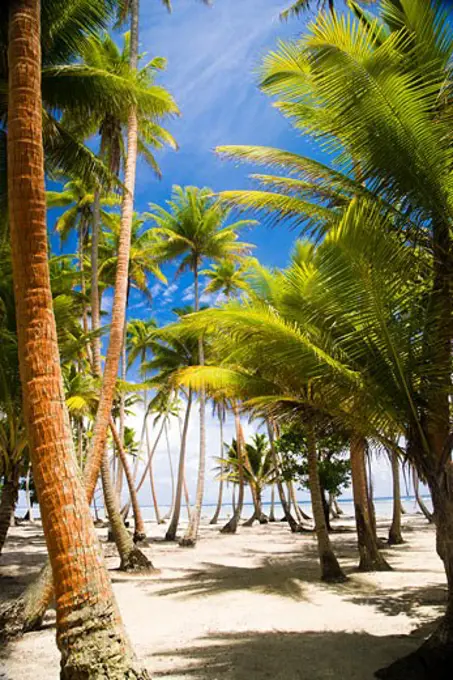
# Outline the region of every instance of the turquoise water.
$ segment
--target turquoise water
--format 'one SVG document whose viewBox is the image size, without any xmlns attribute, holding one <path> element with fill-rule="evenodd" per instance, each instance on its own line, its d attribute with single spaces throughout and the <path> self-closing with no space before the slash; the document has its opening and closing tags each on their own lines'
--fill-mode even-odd
<svg viewBox="0 0 453 680">
<path fill-rule="evenodd" d="M 377 518 L 391 518 L 393 502 L 391 497 L 384 497 L 374 499 Z M 418 512 L 418 508 L 414 496 L 407 496 L 402 498 L 402 503 L 404 508 L 408 514 L 414 514 Z M 354 514 L 353 499 L 339 499 L 339 505 L 347 517 Z M 143 516 L 145 520 L 151 520 L 155 519 L 154 508 L 149 505 L 141 507 Z M 205 504 L 203 507 L 203 518 L 210 518 L 214 512 L 216 504 Z M 222 505 L 221 517 L 225 517 L 230 516 L 232 512 L 231 503 L 226 503 Z M 310 501 L 305 500 L 298 501 L 300 506 L 309 514 L 311 514 L 311 506 Z M 244 517 L 252 513 L 253 507 L 252 503 L 244 503 Z M 160 512 L 163 517 L 169 512 L 169 506 L 161 504 L 159 507 Z M 26 513 L 26 508 L 22 504 L 17 507 L 16 513 L 19 517 Z M 432 511 L 432 504 L 429 496 L 423 496 L 424 501 L 430 511 Z M 275 512 L 278 517 L 282 512 L 280 503 L 275 502 Z M 263 502 L 263 509 L 268 514 L 270 507 L 270 502 Z M 187 519 L 187 514 L 184 506 L 181 515 L 182 519 Z M 39 518 L 39 510 L 38 506 L 34 506 L 35 517 Z M 101 505 L 99 510 L 101 517 L 103 514 L 103 509 Z"/>
</svg>

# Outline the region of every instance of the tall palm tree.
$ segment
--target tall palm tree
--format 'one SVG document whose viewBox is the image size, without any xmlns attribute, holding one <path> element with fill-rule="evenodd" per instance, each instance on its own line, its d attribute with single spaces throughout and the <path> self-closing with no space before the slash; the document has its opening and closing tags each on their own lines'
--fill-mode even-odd
<svg viewBox="0 0 453 680">
<path fill-rule="evenodd" d="M 8 42 L 9 87 L 8 96 L 8 197 L 19 350 L 23 400 L 35 482 L 40 501 L 44 532 L 53 573 L 57 611 L 57 638 L 61 654 L 61 678 L 67 678 L 82 674 L 93 678 L 103 668 L 113 675 L 132 674 L 146 679 L 147 673 L 137 669 L 130 645 L 125 635 L 92 521 L 86 495 L 76 465 L 68 419 L 64 406 L 64 398 L 48 265 L 42 127 L 41 73 L 41 9 L 39 0 L 19 0 L 10 4 Z M 40 330 L 39 346 L 36 341 L 36 328 Z M 84 558 L 80 559 L 81 544 Z"/>
<path fill-rule="evenodd" d="M 230 212 L 212 198 L 212 190 L 192 187 L 181 188 L 175 185 L 171 200 L 167 202 L 167 208 L 153 206 L 149 217 L 155 225 L 155 233 L 160 242 L 156 242 L 156 254 L 159 261 L 166 262 L 175 260 L 179 262 L 178 273 L 188 269 L 193 273 L 194 283 L 194 297 L 195 311 L 199 311 L 200 303 L 199 282 L 200 266 L 205 259 L 218 260 L 226 259 L 237 260 L 249 250 L 250 246 L 237 240 L 238 231 L 253 223 L 244 220 L 230 224 L 226 223 Z M 201 388 L 199 396 L 200 433 L 200 454 L 195 505 L 186 534 L 180 543 L 185 546 L 192 546 L 196 544 L 201 515 L 204 491 L 206 430 L 205 425 L 205 417 L 206 403 L 204 391 Z M 204 348 L 201 336 L 198 342 L 199 364 L 204 365 Z"/>
<path fill-rule="evenodd" d="M 97 468 L 104 453 L 115 389 L 117 373 L 124 340 L 131 240 L 136 166 L 139 139 L 138 134 L 138 116 L 140 109 L 135 100 L 127 108 L 127 151 L 124 176 L 124 192 L 121 207 L 121 214 L 118 245 L 118 252 L 109 342 L 103 374 L 98 411 L 94 429 L 92 449 L 87 466 L 88 489 L 94 489 L 97 478 Z M 131 25 L 129 55 L 129 68 L 131 73 L 136 73 L 137 82 L 140 83 L 140 73 L 138 69 L 138 16 L 139 4 L 138 0 L 131 0 L 130 7 Z M 155 103 L 151 118 L 176 113 L 177 108 L 172 99 L 163 89 L 153 86 L 148 97 Z M 96 373 L 100 373 L 98 352 L 96 352 Z M 96 296 L 96 281 L 92 287 L 92 295 Z M 149 73 L 147 71 L 145 85 L 148 85 Z"/>
<path fill-rule="evenodd" d="M 169 327 L 156 331 L 152 348 L 153 355 L 152 359 L 142 364 L 142 373 L 152 375 L 152 382 L 158 390 L 157 399 L 166 398 L 174 392 L 175 387 L 174 380 L 179 371 L 183 368 L 197 364 L 199 360 L 197 340 L 190 337 L 176 329 Z M 166 533 L 166 540 L 173 541 L 176 537 L 180 518 L 182 498 L 185 478 L 185 462 L 187 443 L 187 438 L 193 399 L 193 393 L 191 389 L 185 395 L 186 406 L 181 436 L 181 443 L 174 505 L 171 520 Z M 178 316 L 194 310 L 188 307 L 178 310 L 174 310 Z"/>
</svg>

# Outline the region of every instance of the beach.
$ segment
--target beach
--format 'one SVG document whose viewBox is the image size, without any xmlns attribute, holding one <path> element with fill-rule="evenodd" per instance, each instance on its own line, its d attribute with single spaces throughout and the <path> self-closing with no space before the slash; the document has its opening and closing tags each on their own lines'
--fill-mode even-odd
<svg viewBox="0 0 453 680">
<path fill-rule="evenodd" d="M 205 680 L 324 680 L 330 678 L 345 678 L 349 680 L 371 680 L 374 671 L 417 648 L 442 612 L 446 589 L 442 565 L 436 554 L 434 529 L 422 516 L 406 514 L 403 519 L 404 545 L 385 549 L 384 554 L 393 568 L 393 572 L 361 574 L 356 571 L 358 560 L 353 518 L 349 515 L 334 522 L 333 544 L 338 557 L 349 578 L 346 584 L 333 586 L 320 583 L 315 536 L 309 533 L 291 535 L 285 522 L 240 529 L 237 535 L 220 535 L 218 527 L 203 523 L 197 548 L 186 549 L 162 541 L 166 527 L 147 522 L 147 532 L 152 538 L 144 550 L 159 572 L 149 577 L 124 575 L 117 570 L 119 561 L 113 544 L 103 544 L 122 616 L 137 653 L 144 662 L 153 678 Z M 55 618 L 53 610 L 47 613 L 43 629 L 4 647 L 0 654 L 0 680 L 56 680 L 59 676 L 59 654 L 55 644 Z M 45 560 L 45 544 L 39 525 L 24 524 L 11 529 L 0 563 L 1 601 L 20 593 Z M 384 538 L 388 529 L 388 519 L 380 517 L 378 521 L 378 534 Z M 99 530 L 101 539 L 105 540 L 107 530 Z"/>
</svg>

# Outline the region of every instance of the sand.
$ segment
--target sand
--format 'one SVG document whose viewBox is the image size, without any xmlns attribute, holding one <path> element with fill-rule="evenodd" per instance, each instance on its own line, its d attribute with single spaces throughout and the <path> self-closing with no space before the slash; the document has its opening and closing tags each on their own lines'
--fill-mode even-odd
<svg viewBox="0 0 453 680">
<path fill-rule="evenodd" d="M 346 530 L 333 535 L 333 542 L 342 565 L 350 577 L 347 584 L 332 587 L 319 583 L 315 538 L 310 534 L 292 535 L 283 523 L 241 529 L 236 536 L 222 536 L 217 527 L 203 526 L 196 549 L 184 549 L 157 539 L 164 534 L 164 528 L 148 524 L 148 533 L 156 538 L 144 549 L 161 573 L 149 578 L 123 576 L 117 571 L 118 559 L 114 554 L 108 560 L 115 591 L 128 632 L 137 652 L 154 678 L 208 680 L 324 680 L 331 678 L 353 680 L 371 680 L 374 671 L 417 647 L 442 611 L 445 595 L 445 579 L 440 561 L 436 555 L 434 531 L 422 517 L 405 515 L 404 533 L 407 544 L 383 551 L 395 570 L 389 573 L 360 574 L 354 571 L 357 558 L 352 518 L 343 518 L 338 523 Z M 46 616 L 44 629 L 9 645 L 0 652 L 0 680 L 57 680 L 59 673 L 59 657 L 55 644 L 54 611 Z M 0 563 L 0 599 L 6 599 L 20 592 L 45 559 L 45 546 L 39 526 L 24 525 L 12 529 Z M 389 524 L 380 520 L 378 533 L 384 537 Z"/>
</svg>

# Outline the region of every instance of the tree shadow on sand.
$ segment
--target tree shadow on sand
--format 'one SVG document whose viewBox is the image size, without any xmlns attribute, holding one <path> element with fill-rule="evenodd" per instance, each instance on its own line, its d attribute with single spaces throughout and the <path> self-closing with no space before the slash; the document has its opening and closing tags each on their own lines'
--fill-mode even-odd
<svg viewBox="0 0 453 680">
<path fill-rule="evenodd" d="M 374 636 L 363 633 L 307 632 L 303 633 L 285 632 L 262 633 L 253 631 L 233 634 L 220 634 L 207 638 L 202 638 L 199 645 L 171 651 L 148 658 L 154 678 L 171 677 L 172 679 L 189 678 L 198 680 L 372 680 L 374 671 L 415 650 L 421 641 L 420 636 Z"/>
</svg>

